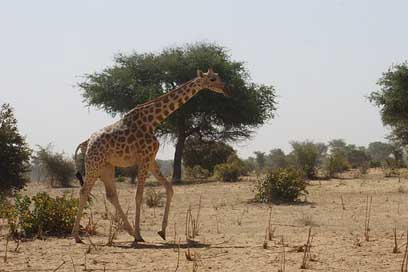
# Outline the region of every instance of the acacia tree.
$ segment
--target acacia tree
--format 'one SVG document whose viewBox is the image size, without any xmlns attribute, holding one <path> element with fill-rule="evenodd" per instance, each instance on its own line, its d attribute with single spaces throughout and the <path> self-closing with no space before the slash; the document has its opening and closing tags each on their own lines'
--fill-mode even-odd
<svg viewBox="0 0 408 272">
<path fill-rule="evenodd" d="M 254 129 L 262 125 L 268 120 L 274 117 L 276 106 L 275 91 L 272 86 L 253 84 L 250 80 L 248 71 L 242 62 L 232 60 L 226 48 L 212 43 L 198 43 L 166 49 L 158 53 L 133 53 L 129 55 L 121 54 L 115 57 L 114 64 L 101 72 L 85 75 L 85 81 L 78 83 L 87 106 L 95 106 L 104 110 L 113 115 L 125 113 L 136 106 L 158 96 L 195 77 L 197 69 L 206 70 L 210 66 L 219 74 L 233 94 L 230 99 L 207 91 L 200 92 L 190 101 L 165 120 L 157 130 L 157 135 L 171 140 L 175 142 L 173 181 L 178 182 L 181 178 L 181 163 L 186 139 L 194 136 L 209 140 L 235 141 L 248 138 L 253 134 Z"/>
<path fill-rule="evenodd" d="M 29 169 L 29 161 L 31 152 L 23 136 L 19 132 L 17 128 L 17 121 L 14 115 L 13 108 L 8 104 L 3 104 L 0 109 L 0 193 L 9 193 L 19 189 L 23 188 L 27 180 L 25 174 Z"/>
<path fill-rule="evenodd" d="M 408 69 L 408 62 L 404 62 L 400 64 L 391 66 L 382 76 L 377 83 L 379 90 L 371 93 L 369 100 L 374 104 L 380 108 L 380 112 L 384 125 L 390 126 L 392 130 L 392 137 L 400 142 L 404 145 L 408 145 Z"/>
</svg>

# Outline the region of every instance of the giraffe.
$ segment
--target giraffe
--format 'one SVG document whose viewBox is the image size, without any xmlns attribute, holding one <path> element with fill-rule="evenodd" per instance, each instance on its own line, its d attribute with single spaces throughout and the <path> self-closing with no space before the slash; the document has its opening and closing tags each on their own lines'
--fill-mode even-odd
<svg viewBox="0 0 408 272">
<path fill-rule="evenodd" d="M 153 133 L 160 123 L 189 100 L 200 91 L 204 89 L 230 96 L 231 94 L 226 88 L 219 75 L 209 68 L 207 73 L 198 70 L 196 77 L 165 94 L 152 100 L 137 106 L 128 112 L 118 121 L 94 133 L 86 140 L 79 145 L 75 153 L 80 149 L 85 152 L 85 178 L 80 193 L 78 210 L 72 233 L 77 244 L 82 242 L 79 236 L 79 229 L 82 212 L 91 191 L 97 179 L 101 179 L 105 186 L 106 196 L 115 208 L 124 223 L 125 230 L 135 239 L 132 245 L 136 246 L 138 242 L 144 242 L 140 232 L 140 211 L 143 195 L 145 178 L 149 170 L 166 189 L 166 200 L 161 229 L 158 233 L 165 241 L 170 206 L 173 195 L 172 183 L 163 176 L 155 159 L 159 146 L 159 142 Z M 130 224 L 120 205 L 114 180 L 114 167 L 127 167 L 138 165 L 138 179 L 135 198 L 136 205 L 134 229 Z M 81 182 L 82 177 L 78 172 L 77 176 Z"/>
</svg>

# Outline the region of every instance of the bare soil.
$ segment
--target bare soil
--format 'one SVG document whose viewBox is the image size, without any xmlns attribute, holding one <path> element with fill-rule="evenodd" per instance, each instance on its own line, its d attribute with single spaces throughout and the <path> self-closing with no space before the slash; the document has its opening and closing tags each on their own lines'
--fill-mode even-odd
<svg viewBox="0 0 408 272">
<path fill-rule="evenodd" d="M 0 271 L 274 271 L 279 271 L 285 261 L 285 271 L 300 271 L 309 229 L 311 227 L 312 243 L 305 271 L 400 271 L 405 246 L 408 217 L 408 180 L 403 179 L 399 182 L 397 178 L 384 178 L 381 173 L 372 173 L 366 177 L 354 179 L 312 181 L 308 187 L 309 195 L 305 203 L 272 205 L 271 221 L 274 232 L 271 242 L 265 238 L 270 209 L 268 204 L 253 203 L 254 179 L 248 179 L 235 183 L 210 182 L 176 186 L 167 233 L 167 241 L 163 241 L 156 233 L 160 229 L 163 207 L 149 208 L 144 204 L 142 216 L 142 234 L 146 242 L 135 248 L 131 247 L 132 237 L 121 231 L 112 245 L 107 247 L 110 219 L 103 219 L 105 211 L 103 183 L 98 182 L 92 192 L 96 199 L 92 207 L 94 219 L 97 223 L 97 234 L 90 238 L 95 247 L 84 237 L 85 244 L 75 244 L 72 238 L 50 238 L 19 243 L 18 250 L 15 240 L 8 243 L 7 262 L 2 259 L 5 254 L 7 226 L 0 220 Z M 128 210 L 130 219 L 134 218 L 134 186 L 124 183 L 117 183 L 123 209 Z M 187 209 L 191 206 L 193 218 L 197 217 L 200 196 L 201 202 L 198 236 L 187 242 L 185 233 Z M 78 189 L 53 189 L 37 183 L 31 183 L 25 193 L 32 195 L 40 191 L 46 191 L 53 195 L 61 195 L 65 190 L 78 195 Z M 372 203 L 368 242 L 364 236 L 367 197 L 372 197 Z M 397 231 L 397 238 L 400 252 L 394 254 L 394 226 Z M 83 226 L 88 220 L 86 215 L 82 220 Z M 156 190 L 164 191 L 163 187 L 155 186 Z M 108 203 L 109 208 L 113 213 L 113 207 Z"/>
</svg>

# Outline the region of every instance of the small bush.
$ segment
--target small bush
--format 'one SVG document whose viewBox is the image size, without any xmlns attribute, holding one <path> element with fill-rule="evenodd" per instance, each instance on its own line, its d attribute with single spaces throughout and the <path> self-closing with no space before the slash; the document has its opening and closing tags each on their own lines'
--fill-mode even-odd
<svg viewBox="0 0 408 272">
<path fill-rule="evenodd" d="M 43 192 L 36 195 L 31 198 L 27 196 L 16 195 L 14 206 L 9 208 L 6 215 L 10 228 L 11 234 L 16 237 L 32 237 L 36 235 L 50 235 L 54 236 L 69 235 L 71 232 L 75 219 L 78 206 L 78 199 L 67 196 L 52 198 L 47 193 Z"/>
<path fill-rule="evenodd" d="M 282 201 L 287 202 L 292 202 L 298 200 L 300 196 L 309 194 L 306 189 L 306 183 L 302 171 L 298 170 L 294 168 L 280 168 L 271 171 L 264 177 L 258 180 L 256 187 L 256 194 L 255 199 L 260 202 L 278 202 Z"/>
<path fill-rule="evenodd" d="M 126 181 L 126 178 L 123 176 L 119 176 L 116 178 L 116 182 L 122 183 Z"/>
<path fill-rule="evenodd" d="M 344 154 L 340 152 L 336 152 L 336 153 L 330 155 L 325 158 L 323 162 L 323 170 L 325 173 L 326 177 L 331 178 L 335 176 L 335 175 L 343 172 L 349 169 L 350 165 L 347 160 Z"/>
<path fill-rule="evenodd" d="M 163 201 L 164 193 L 162 192 L 157 191 L 152 188 L 147 189 L 145 195 L 145 199 L 146 205 L 150 208 L 155 207 L 159 207 L 163 205 Z"/>
<path fill-rule="evenodd" d="M 228 159 L 226 163 L 220 164 L 214 167 L 214 174 L 215 176 L 223 181 L 229 182 L 233 182 L 238 181 L 238 180 L 241 175 L 247 175 L 249 171 L 249 170 L 245 163 L 235 155 L 231 155 Z"/>
<path fill-rule="evenodd" d="M 209 171 L 198 165 L 195 165 L 195 166 L 191 168 L 192 167 L 186 167 L 185 172 L 186 170 L 186 176 L 191 177 L 197 179 L 205 179 L 209 177 L 210 175 Z"/>
<path fill-rule="evenodd" d="M 216 166 L 214 172 L 216 177 L 226 182 L 233 182 L 238 181 L 240 174 L 240 170 L 238 166 L 236 164 L 232 163 L 223 163 L 225 164 L 220 164 Z"/>
</svg>

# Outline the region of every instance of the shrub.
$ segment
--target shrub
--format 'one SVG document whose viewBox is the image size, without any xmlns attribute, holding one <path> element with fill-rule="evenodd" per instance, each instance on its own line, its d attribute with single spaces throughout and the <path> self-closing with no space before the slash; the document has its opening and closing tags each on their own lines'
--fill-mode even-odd
<svg viewBox="0 0 408 272">
<path fill-rule="evenodd" d="M 330 155 L 326 157 L 323 163 L 323 170 L 328 178 L 331 178 L 337 174 L 345 171 L 349 169 L 351 167 L 350 166 L 345 156 L 342 152 L 334 152 L 336 153 Z"/>
<path fill-rule="evenodd" d="M 240 170 L 238 165 L 233 163 L 226 163 L 222 164 L 216 165 L 214 170 L 215 176 L 223 181 L 229 182 L 233 182 L 238 181 L 240 174 Z"/>
<path fill-rule="evenodd" d="M 202 166 L 196 165 L 195 166 L 191 168 L 192 167 L 186 167 L 185 172 L 186 170 L 186 176 L 198 179 L 203 179 L 208 178 L 210 174 L 208 170 L 201 167 Z"/>
<path fill-rule="evenodd" d="M 39 161 L 41 165 L 46 171 L 49 178 L 50 178 L 51 186 L 55 186 L 57 181 L 62 187 L 69 187 L 71 181 L 74 177 L 75 169 L 75 164 L 73 160 L 68 158 L 64 153 L 57 153 L 52 152 L 52 145 L 47 145 L 49 146 L 45 147 L 38 146 L 39 150 L 36 154 L 35 159 Z"/>
<path fill-rule="evenodd" d="M 149 188 L 145 193 L 145 200 L 146 204 L 149 208 L 162 206 L 163 205 L 163 201 L 164 193 L 162 192 L 157 191 L 152 188 Z"/>
<path fill-rule="evenodd" d="M 7 217 L 10 228 L 11 234 L 16 237 L 32 237 L 36 235 L 50 235 L 57 236 L 70 234 L 74 223 L 78 206 L 78 199 L 66 196 L 53 198 L 46 193 L 43 192 L 36 195 L 31 198 L 27 196 L 16 195 L 14 205 L 8 210 Z"/>
<path fill-rule="evenodd" d="M 249 169 L 245 163 L 240 159 L 239 159 L 237 155 L 233 154 L 228 159 L 226 163 L 220 164 L 214 167 L 214 174 L 215 176 L 223 181 L 229 182 L 233 182 L 238 181 L 240 175 L 247 175 L 249 171 Z"/>
<path fill-rule="evenodd" d="M 116 182 L 121 183 L 125 182 L 126 180 L 127 179 L 123 176 L 120 176 L 116 177 Z"/>
<path fill-rule="evenodd" d="M 281 168 L 273 170 L 267 173 L 265 177 L 258 179 L 256 186 L 256 194 L 255 199 L 260 202 L 292 202 L 298 200 L 299 197 L 303 195 L 307 195 L 306 184 L 302 171 L 291 167 L 289 168 Z"/>
</svg>

